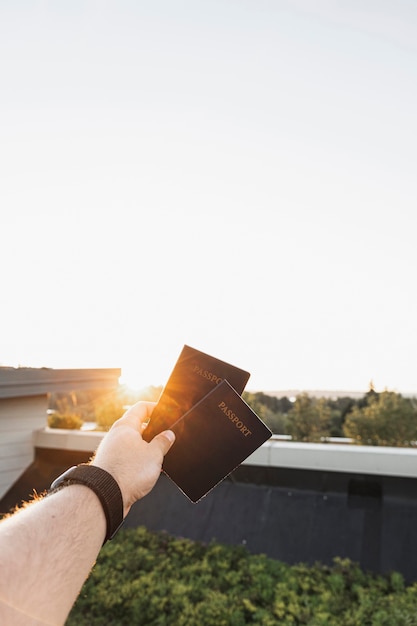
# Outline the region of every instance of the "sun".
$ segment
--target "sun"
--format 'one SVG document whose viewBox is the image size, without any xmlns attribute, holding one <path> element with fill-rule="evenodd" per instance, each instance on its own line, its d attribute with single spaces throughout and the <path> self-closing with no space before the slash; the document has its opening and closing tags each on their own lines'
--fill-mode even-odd
<svg viewBox="0 0 417 626">
<path fill-rule="evenodd" d="M 119 380 L 120 391 L 129 403 L 131 404 L 140 400 L 153 402 L 157 402 L 162 392 L 162 385 L 160 386 L 149 385 L 141 386 L 137 385 L 136 382 L 130 383 L 128 377 L 121 376 Z"/>
</svg>

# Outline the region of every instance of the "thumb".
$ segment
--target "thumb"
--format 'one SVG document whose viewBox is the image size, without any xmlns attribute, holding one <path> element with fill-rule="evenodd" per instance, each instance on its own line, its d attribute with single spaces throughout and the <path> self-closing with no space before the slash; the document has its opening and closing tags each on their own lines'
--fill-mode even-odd
<svg viewBox="0 0 417 626">
<path fill-rule="evenodd" d="M 152 445 L 157 445 L 161 451 L 164 457 L 168 452 L 175 440 L 175 433 L 171 430 L 167 430 L 160 433 L 153 438 L 151 442 Z"/>
</svg>

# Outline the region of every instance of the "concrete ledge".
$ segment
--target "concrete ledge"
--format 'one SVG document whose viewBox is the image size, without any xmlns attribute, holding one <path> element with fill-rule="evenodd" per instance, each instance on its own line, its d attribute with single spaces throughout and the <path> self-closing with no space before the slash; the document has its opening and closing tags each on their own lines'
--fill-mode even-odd
<svg viewBox="0 0 417 626">
<path fill-rule="evenodd" d="M 342 444 L 326 444 L 277 441 L 272 438 L 251 455 L 243 464 L 270 467 L 293 469 L 327 471 L 364 474 L 417 478 L 417 448 L 408 448 L 361 446 Z M 34 446 L 40 448 L 50 448 L 63 450 L 94 451 L 106 433 L 95 431 L 83 431 L 45 428 L 34 433 Z"/>
<path fill-rule="evenodd" d="M 417 478 L 417 448 L 411 448 L 365 446 L 325 443 L 327 444 L 276 441 L 271 439 L 249 457 L 244 463 L 250 465 L 279 467 L 297 469 L 341 472 Z"/>
<path fill-rule="evenodd" d="M 98 431 L 87 431 L 60 429 L 47 428 L 39 430 L 34 433 L 34 446 L 38 448 L 44 448 L 64 450 L 83 451 L 95 451 L 106 432 Z"/>
</svg>

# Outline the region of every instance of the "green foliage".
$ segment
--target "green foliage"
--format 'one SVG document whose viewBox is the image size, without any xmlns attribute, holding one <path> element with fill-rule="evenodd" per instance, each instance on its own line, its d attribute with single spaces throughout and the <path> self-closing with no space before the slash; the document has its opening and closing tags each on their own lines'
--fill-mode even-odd
<svg viewBox="0 0 417 626">
<path fill-rule="evenodd" d="M 47 423 L 50 428 L 71 429 L 73 430 L 80 429 L 83 423 L 83 421 L 77 414 L 73 413 L 54 413 L 48 415 Z"/>
<path fill-rule="evenodd" d="M 243 392 L 243 399 L 252 407 L 256 407 L 258 408 L 264 406 L 274 413 L 282 413 L 286 414 L 292 407 L 292 403 L 286 396 L 280 397 L 273 396 L 260 392 L 256 392 L 252 393 L 248 392 Z"/>
<path fill-rule="evenodd" d="M 253 393 L 243 392 L 243 398 L 275 434 L 289 435 L 296 441 L 317 442 L 330 437 L 349 437 L 359 444 L 375 445 L 412 446 L 417 440 L 417 410 L 414 401 L 403 397 L 399 394 L 387 391 L 378 394 L 371 383 L 369 391 L 359 400 L 348 397 L 318 399 L 305 393 L 298 395 L 294 403 L 286 397 L 276 397 L 260 392 Z M 99 430 L 108 430 L 116 419 L 122 416 L 127 407 L 140 400 L 158 401 L 163 388 L 151 386 L 135 392 L 124 386 L 120 386 L 113 390 L 74 391 L 66 394 L 53 394 L 50 398 L 50 406 L 55 412 L 48 417 L 48 425 L 53 428 L 80 428 L 84 420 L 95 421 Z"/>
<path fill-rule="evenodd" d="M 55 410 L 49 413 L 47 419 L 47 423 L 50 428 L 72 429 L 73 430 L 80 429 L 83 423 L 80 411 L 77 405 L 77 401 L 75 396 L 72 392 L 68 394 L 55 398 Z"/>
<path fill-rule="evenodd" d="M 411 400 L 393 392 L 385 391 L 381 393 L 369 395 L 367 404 L 354 408 L 347 418 L 344 427 L 345 435 L 352 438 L 359 444 L 372 445 L 407 446 L 415 445 L 417 438 L 417 411 Z"/>
<path fill-rule="evenodd" d="M 226 546 L 213 542 L 207 545 L 184 539 L 176 539 L 164 533 L 152 533 L 142 528 L 123 530 L 102 549 L 95 568 L 84 586 L 67 622 L 67 626 L 243 626 L 248 623 L 269 626 L 281 625 L 338 626 L 417 626 L 417 583 L 407 587 L 399 573 L 382 576 L 373 576 L 362 571 L 358 565 L 346 559 L 336 559 L 331 567 L 318 564 L 311 566 L 300 564 L 291 566 L 262 555 L 251 555 L 243 546 Z"/>
<path fill-rule="evenodd" d="M 330 423 L 332 415 L 332 411 L 324 398 L 316 399 L 305 393 L 298 396 L 297 397 L 288 422 L 288 431 L 294 440 L 315 442 L 319 441 L 324 437 L 330 436 Z"/>
<path fill-rule="evenodd" d="M 60 413 L 75 413 L 84 421 L 94 421 L 95 417 L 94 410 L 94 404 L 96 400 L 107 397 L 109 393 L 109 389 L 89 389 L 85 390 L 75 390 L 68 392 L 53 392 L 49 394 L 48 408 L 53 411 Z"/>
<path fill-rule="evenodd" d="M 268 395 L 262 392 L 251 393 L 245 391 L 242 396 L 245 401 L 275 434 L 287 434 L 287 425 L 288 421 L 287 416 L 293 405 L 287 397 L 280 398 Z"/>
<path fill-rule="evenodd" d="M 287 435 L 288 433 L 288 415 L 283 413 L 275 413 L 267 409 L 258 414 L 261 418 L 274 434 Z"/>
<path fill-rule="evenodd" d="M 333 399 L 329 399 L 327 402 L 332 413 L 329 428 L 329 436 L 334 437 L 344 437 L 345 435 L 343 427 L 347 416 L 358 403 L 358 401 L 348 396 L 344 396 Z M 363 400 L 359 400 L 360 403 Z"/>
<path fill-rule="evenodd" d="M 347 397 L 332 399 L 322 398 L 318 400 L 305 393 L 298 396 L 295 402 L 290 401 L 286 396 L 279 398 L 260 392 L 255 393 L 243 392 L 243 398 L 275 434 L 291 434 L 293 438 L 303 441 L 317 441 L 323 438 L 344 436 L 343 425 L 346 416 L 357 403 L 354 399 Z"/>
<path fill-rule="evenodd" d="M 306 393 L 298 395 L 294 403 L 290 402 L 288 398 L 276 398 L 260 392 L 243 394 L 244 399 L 270 428 L 274 434 L 288 434 L 295 440 L 309 442 L 318 442 L 331 437 L 351 437 L 355 443 L 369 445 L 415 446 L 417 439 L 417 408 L 414 399 L 405 398 L 400 394 L 388 391 L 377 393 L 371 383 L 368 392 L 360 399 L 341 397 L 334 399 L 312 397 Z"/>
<path fill-rule="evenodd" d="M 133 391 L 126 386 L 121 385 L 114 389 L 77 390 L 64 393 L 54 393 L 49 395 L 49 409 L 60 416 L 78 416 L 81 420 L 76 427 L 75 421 L 68 420 L 69 424 L 75 423 L 73 426 L 50 426 L 58 428 L 80 428 L 84 420 L 96 422 L 98 430 L 108 430 L 116 419 L 122 416 L 128 406 L 132 405 L 140 400 L 155 402 L 159 399 L 162 391 L 162 386 L 149 386 L 137 391 Z M 58 420 L 51 419 L 51 423 L 58 423 Z M 62 425 L 66 422 L 61 420 Z"/>
<path fill-rule="evenodd" d="M 94 405 L 94 412 L 97 429 L 102 430 L 108 430 L 116 420 L 122 416 L 128 407 L 141 400 L 156 402 L 161 395 L 162 387 L 157 387 L 151 386 L 135 392 L 124 386 L 120 386 L 117 390 L 111 392 L 96 399 Z"/>
<path fill-rule="evenodd" d="M 109 397 L 104 400 L 97 401 L 95 405 L 95 418 L 97 430 L 109 430 L 113 423 L 123 415 L 127 407 L 124 402 L 123 398 L 116 396 Z"/>
</svg>

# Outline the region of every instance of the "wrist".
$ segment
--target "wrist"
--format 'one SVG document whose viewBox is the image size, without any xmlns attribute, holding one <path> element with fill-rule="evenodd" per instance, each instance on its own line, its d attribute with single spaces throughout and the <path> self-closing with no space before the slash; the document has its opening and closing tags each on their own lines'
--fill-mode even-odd
<svg viewBox="0 0 417 626">
<path fill-rule="evenodd" d="M 90 462 L 91 466 L 100 468 L 107 472 L 114 478 L 118 485 L 121 493 L 123 505 L 123 516 L 125 519 L 128 514 L 132 504 L 132 502 L 129 503 L 128 498 L 128 490 L 125 485 L 126 481 L 123 478 L 123 473 L 120 468 L 116 467 L 112 464 L 107 463 L 104 457 L 98 458 L 93 458 Z"/>
<path fill-rule="evenodd" d="M 49 491 L 50 494 L 62 489 L 69 485 L 75 484 L 84 485 L 93 491 L 100 501 L 106 520 L 107 529 L 104 543 L 115 535 L 124 521 L 124 510 L 122 493 L 118 484 L 114 477 L 108 472 L 100 467 L 87 464 L 82 464 L 73 467 L 66 471 L 53 482 Z"/>
</svg>

